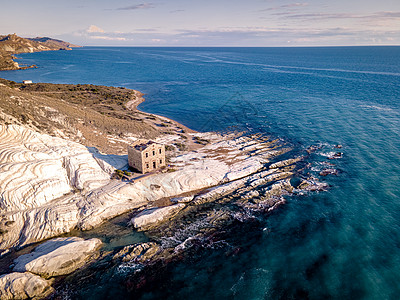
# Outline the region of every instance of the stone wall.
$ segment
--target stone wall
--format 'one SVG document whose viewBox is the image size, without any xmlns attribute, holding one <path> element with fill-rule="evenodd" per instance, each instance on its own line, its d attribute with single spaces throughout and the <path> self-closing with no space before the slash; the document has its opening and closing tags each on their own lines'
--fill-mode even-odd
<svg viewBox="0 0 400 300">
<path fill-rule="evenodd" d="M 141 151 L 136 149 L 132 146 L 128 146 L 128 157 L 129 165 L 133 168 L 141 172 L 142 173 L 146 173 L 151 171 L 156 170 L 166 165 L 165 152 L 165 146 L 161 144 L 155 143 L 151 144 L 145 149 Z"/>
<path fill-rule="evenodd" d="M 128 160 L 129 166 L 143 173 L 142 163 L 142 159 L 141 152 L 135 149 L 131 146 L 128 146 Z"/>
</svg>

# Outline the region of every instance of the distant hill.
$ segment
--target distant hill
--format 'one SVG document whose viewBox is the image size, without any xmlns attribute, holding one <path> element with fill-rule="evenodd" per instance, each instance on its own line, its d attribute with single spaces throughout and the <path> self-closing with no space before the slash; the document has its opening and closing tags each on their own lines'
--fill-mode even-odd
<svg viewBox="0 0 400 300">
<path fill-rule="evenodd" d="M 28 39 L 20 37 L 15 34 L 10 34 L 8 35 L 0 35 L 0 70 L 12 70 L 21 69 L 17 62 L 13 62 L 13 55 L 21 53 L 28 53 L 44 51 L 59 50 L 71 50 L 71 47 L 80 47 L 60 40 L 53 39 L 46 37 L 42 37 L 32 38 Z M 21 68 L 27 68 L 26 66 Z"/>
<path fill-rule="evenodd" d="M 61 47 L 59 44 L 49 43 L 44 43 L 30 39 L 26 39 L 18 36 L 14 34 L 4 36 L 0 36 L 0 49 L 11 54 L 26 53 L 42 51 L 57 50 L 63 49 L 64 50 L 69 50 L 71 49 L 65 46 Z"/>
<path fill-rule="evenodd" d="M 34 38 L 28 38 L 28 40 L 29 40 L 42 43 L 43 44 L 50 47 L 59 47 L 60 49 L 71 48 L 81 47 L 82 46 L 75 45 L 61 40 L 55 39 L 48 37 L 38 37 Z"/>
</svg>

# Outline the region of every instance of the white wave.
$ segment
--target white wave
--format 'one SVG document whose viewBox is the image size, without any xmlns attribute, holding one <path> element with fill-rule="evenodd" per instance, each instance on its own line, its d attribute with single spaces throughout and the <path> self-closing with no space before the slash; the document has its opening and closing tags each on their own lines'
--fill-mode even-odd
<svg viewBox="0 0 400 300">
<path fill-rule="evenodd" d="M 360 107 L 372 109 L 383 111 L 387 111 L 394 112 L 396 111 L 391 108 L 383 106 L 376 105 L 372 105 L 362 104 L 364 105 L 360 105 Z"/>
<path fill-rule="evenodd" d="M 143 269 L 143 265 L 131 262 L 121 263 L 117 268 L 117 273 L 124 275 L 124 274 L 141 271 Z"/>
<path fill-rule="evenodd" d="M 206 55 L 195 55 L 198 57 L 203 57 L 209 60 L 209 62 L 215 62 L 227 64 L 232 64 L 250 66 L 255 66 L 267 68 L 272 68 L 277 70 L 282 69 L 289 69 L 308 70 L 317 71 L 334 72 L 349 73 L 364 74 L 377 75 L 396 76 L 400 76 L 400 73 L 392 72 L 368 71 L 370 70 L 353 70 L 334 68 L 316 68 L 299 66 L 279 65 L 272 65 L 259 63 L 241 62 L 237 61 L 225 60 L 219 58 Z"/>
</svg>

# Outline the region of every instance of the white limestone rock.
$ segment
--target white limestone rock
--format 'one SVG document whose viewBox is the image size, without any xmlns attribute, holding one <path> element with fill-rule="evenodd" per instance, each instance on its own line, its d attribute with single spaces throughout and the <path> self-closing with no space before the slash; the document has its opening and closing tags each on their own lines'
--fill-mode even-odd
<svg viewBox="0 0 400 300">
<path fill-rule="evenodd" d="M 21 246 L 67 232 L 77 225 L 82 207 L 77 206 L 85 194 L 105 185 L 110 181 L 110 175 L 104 172 L 88 149 L 83 145 L 47 135 L 35 132 L 22 126 L 0 124 L 0 207 L 1 211 L 0 220 L 0 249 L 5 249 L 16 246 Z M 83 193 L 72 193 L 75 189 L 80 189 Z"/>
<path fill-rule="evenodd" d="M 109 175 L 103 171 L 86 147 L 80 144 L 38 133 L 17 125 L 0 125 L 0 206 L 3 211 L 12 211 L 33 208 L 44 205 L 70 192 L 75 188 L 89 191 L 105 184 L 109 181 Z"/>
<path fill-rule="evenodd" d="M 269 168 L 272 169 L 279 168 L 291 165 L 296 163 L 302 160 L 302 157 L 298 157 L 298 158 L 289 159 L 282 161 L 277 162 L 273 164 L 271 164 Z"/>
<path fill-rule="evenodd" d="M 51 286 L 51 281 L 43 279 L 39 276 L 32 274 L 28 272 L 22 273 L 15 272 L 10 274 L 0 275 L 0 300 L 17 299 L 24 299 L 41 298 L 45 297 L 49 295 L 53 292 L 53 288 Z"/>
<path fill-rule="evenodd" d="M 106 220 L 159 199 L 168 198 L 218 185 L 224 182 L 248 176 L 261 169 L 266 161 L 265 155 L 256 155 L 245 151 L 257 149 L 268 151 L 268 147 L 258 144 L 253 140 L 245 137 L 235 138 L 235 136 L 222 137 L 216 134 L 201 134 L 211 142 L 197 151 L 184 154 L 172 159 L 174 172 L 156 174 L 131 183 L 109 179 L 113 168 L 123 163 L 123 158 L 101 154 L 80 144 L 63 139 L 35 132 L 22 126 L 14 125 L 0 125 L 0 207 L 1 211 L 0 220 L 0 250 L 24 245 L 46 239 L 68 232 L 74 228 L 86 230 L 97 226 Z M 161 188 L 154 189 L 155 184 Z"/>
<path fill-rule="evenodd" d="M 173 203 L 187 203 L 192 201 L 194 197 L 193 195 L 192 196 L 180 197 L 176 197 L 169 200 Z"/>
<path fill-rule="evenodd" d="M 158 224 L 167 220 L 176 214 L 186 206 L 182 203 L 177 204 L 160 208 L 156 208 L 145 210 L 141 212 L 137 215 L 131 219 L 131 222 L 135 228 L 143 229 L 155 226 Z"/>
<path fill-rule="evenodd" d="M 23 272 L 28 271 L 46 278 L 68 274 L 83 266 L 96 252 L 96 251 L 102 243 L 99 239 L 95 238 L 88 240 L 76 237 L 71 237 L 69 238 L 58 238 L 50 240 L 36 247 L 34 251 L 28 254 L 23 255 L 19 257 L 14 261 L 15 265 L 13 271 Z"/>
</svg>

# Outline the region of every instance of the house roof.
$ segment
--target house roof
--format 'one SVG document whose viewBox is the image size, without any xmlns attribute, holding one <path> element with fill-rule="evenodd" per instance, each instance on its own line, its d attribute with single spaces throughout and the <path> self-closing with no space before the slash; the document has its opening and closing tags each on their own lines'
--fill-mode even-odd
<svg viewBox="0 0 400 300">
<path fill-rule="evenodd" d="M 152 144 L 154 144 L 154 142 L 152 141 L 147 141 L 149 142 L 134 145 L 133 147 L 137 150 L 142 151 L 146 149 Z"/>
<path fill-rule="evenodd" d="M 139 151 L 143 151 L 147 149 L 150 146 L 154 144 L 159 144 L 155 142 L 150 140 L 138 140 L 137 142 L 130 146 L 132 147 L 136 150 Z"/>
</svg>

